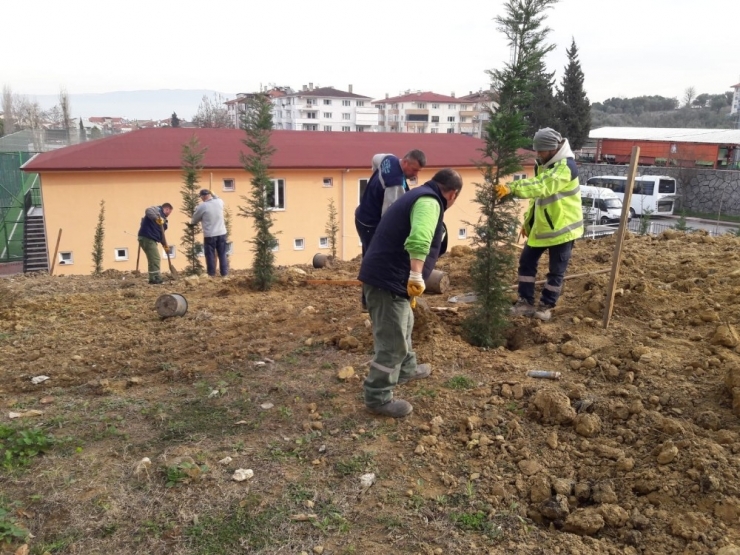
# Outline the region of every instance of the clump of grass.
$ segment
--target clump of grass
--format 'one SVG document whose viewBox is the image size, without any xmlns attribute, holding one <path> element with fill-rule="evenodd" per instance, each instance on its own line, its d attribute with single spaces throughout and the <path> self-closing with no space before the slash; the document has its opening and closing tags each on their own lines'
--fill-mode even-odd
<svg viewBox="0 0 740 555">
<path fill-rule="evenodd" d="M 0 546 L 3 544 L 9 544 L 17 541 L 24 542 L 29 535 L 28 531 L 18 526 L 15 518 L 13 518 L 12 513 L 6 505 L 0 502 Z"/>
<path fill-rule="evenodd" d="M 20 467 L 28 466 L 33 458 L 46 452 L 53 447 L 55 442 L 53 437 L 48 435 L 42 430 L 34 428 L 14 428 L 3 425 L 0 425 L 0 459 L 4 468 L 9 469 Z"/>
<path fill-rule="evenodd" d="M 469 378 L 465 376 L 455 376 L 447 381 L 445 384 L 448 388 L 456 390 L 470 389 L 475 386 L 475 382 Z"/>
</svg>

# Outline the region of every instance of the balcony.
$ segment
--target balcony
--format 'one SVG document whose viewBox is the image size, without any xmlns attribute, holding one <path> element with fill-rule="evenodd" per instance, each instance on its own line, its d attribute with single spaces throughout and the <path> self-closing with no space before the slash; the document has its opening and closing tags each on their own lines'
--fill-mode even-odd
<svg viewBox="0 0 740 555">
<path fill-rule="evenodd" d="M 461 110 L 459 113 L 461 117 L 474 117 L 479 115 L 481 111 L 475 110 Z"/>
</svg>

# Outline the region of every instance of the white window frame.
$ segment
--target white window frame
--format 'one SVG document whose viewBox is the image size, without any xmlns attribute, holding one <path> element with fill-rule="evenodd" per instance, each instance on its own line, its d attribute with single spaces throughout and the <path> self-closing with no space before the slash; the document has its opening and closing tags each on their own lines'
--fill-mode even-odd
<svg viewBox="0 0 740 555">
<path fill-rule="evenodd" d="M 323 131 L 328 132 L 334 131 L 331 125 L 324 125 L 323 127 Z"/>
<path fill-rule="evenodd" d="M 342 106 L 351 106 L 351 101 L 349 100 L 343 100 L 342 102 Z"/>
<path fill-rule="evenodd" d="M 342 113 L 342 119 L 345 120 L 351 120 L 351 113 Z"/>
<path fill-rule="evenodd" d="M 275 246 L 271 249 L 273 253 L 274 252 L 278 252 L 279 250 L 279 239 L 275 238 Z"/>
<path fill-rule="evenodd" d="M 286 207 L 286 188 L 285 179 L 281 178 L 276 178 L 274 179 L 270 179 L 271 184 L 273 188 L 272 195 L 273 193 L 273 205 L 267 208 L 268 210 L 275 211 L 285 211 Z M 279 187 L 281 185 L 282 187 L 282 206 L 275 205 L 280 195 L 275 195 L 275 187 Z"/>
<path fill-rule="evenodd" d="M 328 188 L 334 187 L 333 186 L 333 178 L 331 177 L 324 177 L 323 180 L 323 187 Z"/>
<path fill-rule="evenodd" d="M 454 117 L 456 116 L 448 116 L 447 121 L 449 123 L 455 123 L 456 118 Z"/>
<path fill-rule="evenodd" d="M 467 239 L 467 228 L 459 228 L 458 231 L 458 239 Z"/>
<path fill-rule="evenodd" d="M 437 104 L 433 103 L 432 105 L 432 109 L 439 109 L 439 104 Z"/>
<path fill-rule="evenodd" d="M 177 250 L 175 245 L 168 245 L 168 249 L 166 251 L 163 247 L 161 257 L 163 258 L 167 258 L 167 253 L 169 253 L 169 258 L 171 259 L 175 259 Z"/>
<path fill-rule="evenodd" d="M 323 105 L 332 105 L 332 100 L 330 99 L 324 99 L 323 101 Z"/>
<path fill-rule="evenodd" d="M 331 119 L 333 118 L 333 114 L 330 112 L 323 112 L 323 114 L 322 114 L 324 119 Z"/>
<path fill-rule="evenodd" d="M 120 247 L 114 249 L 114 260 L 117 261 L 128 261 L 129 259 L 129 252 L 127 247 Z M 122 253 L 124 254 L 120 254 L 120 251 L 124 252 Z"/>
<path fill-rule="evenodd" d="M 435 127 L 436 128 L 431 128 L 430 132 L 433 134 L 434 134 L 438 133 L 439 129 Z"/>
<path fill-rule="evenodd" d="M 306 113 L 306 119 L 318 119 L 317 114 L 317 112 L 311 111 Z"/>
<path fill-rule="evenodd" d="M 523 173 L 519 173 L 517 174 L 513 174 L 513 181 L 524 180 L 522 179 L 527 179 L 527 175 Z"/>
<path fill-rule="evenodd" d="M 362 190 L 363 181 L 365 182 L 365 186 L 366 188 L 369 182 L 369 178 L 361 178 L 359 179 L 358 180 L 358 206 L 360 203 L 360 201 L 362 197 L 363 189 Z"/>
<path fill-rule="evenodd" d="M 427 106 L 426 103 L 417 103 L 417 109 L 426 109 Z"/>
<path fill-rule="evenodd" d="M 74 260 L 73 251 L 63 251 L 58 253 L 58 264 L 63 265 L 74 265 Z"/>
<path fill-rule="evenodd" d="M 222 191 L 227 192 L 234 192 L 235 190 L 235 179 L 233 178 L 224 178 L 223 181 L 222 187 Z M 230 185 L 227 183 L 230 182 Z"/>
<path fill-rule="evenodd" d="M 359 107 L 364 107 L 364 101 L 359 100 L 357 101 L 356 102 L 356 106 Z"/>
<path fill-rule="evenodd" d="M 330 247 L 329 242 L 329 238 L 327 237 L 320 237 L 319 240 L 319 248 L 322 249 L 329 249 Z"/>
<path fill-rule="evenodd" d="M 234 245 L 233 241 L 228 241 L 227 244 L 226 252 L 227 256 L 230 255 L 232 255 L 234 250 Z"/>
<path fill-rule="evenodd" d="M 305 239 L 303 238 L 295 238 L 294 241 L 294 250 L 305 250 Z"/>
<path fill-rule="evenodd" d="M 345 132 L 351 132 L 351 126 L 342 126 L 342 131 Z"/>
</svg>

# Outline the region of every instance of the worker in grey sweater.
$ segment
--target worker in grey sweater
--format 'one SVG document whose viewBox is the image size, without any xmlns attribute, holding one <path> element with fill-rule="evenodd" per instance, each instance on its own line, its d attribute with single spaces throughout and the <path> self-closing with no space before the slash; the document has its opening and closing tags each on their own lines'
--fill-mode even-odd
<svg viewBox="0 0 740 555">
<path fill-rule="evenodd" d="M 225 277 L 228 273 L 227 244 L 227 233 L 224 218 L 224 204 L 222 200 L 214 195 L 207 189 L 202 189 L 199 194 L 202 202 L 194 211 L 190 225 L 194 226 L 201 222 L 203 228 L 204 240 L 204 252 L 206 260 L 207 274 L 212 277 L 216 275 L 216 255 L 218 259 L 221 277 Z"/>
</svg>

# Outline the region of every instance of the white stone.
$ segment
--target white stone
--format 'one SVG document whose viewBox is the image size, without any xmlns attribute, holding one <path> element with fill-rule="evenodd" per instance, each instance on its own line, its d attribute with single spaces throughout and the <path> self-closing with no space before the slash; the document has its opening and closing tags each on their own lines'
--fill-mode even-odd
<svg viewBox="0 0 740 555">
<path fill-rule="evenodd" d="M 251 479 L 254 475 L 253 469 L 237 469 L 232 476 L 232 480 L 239 482 L 246 481 L 244 480 Z"/>
</svg>

